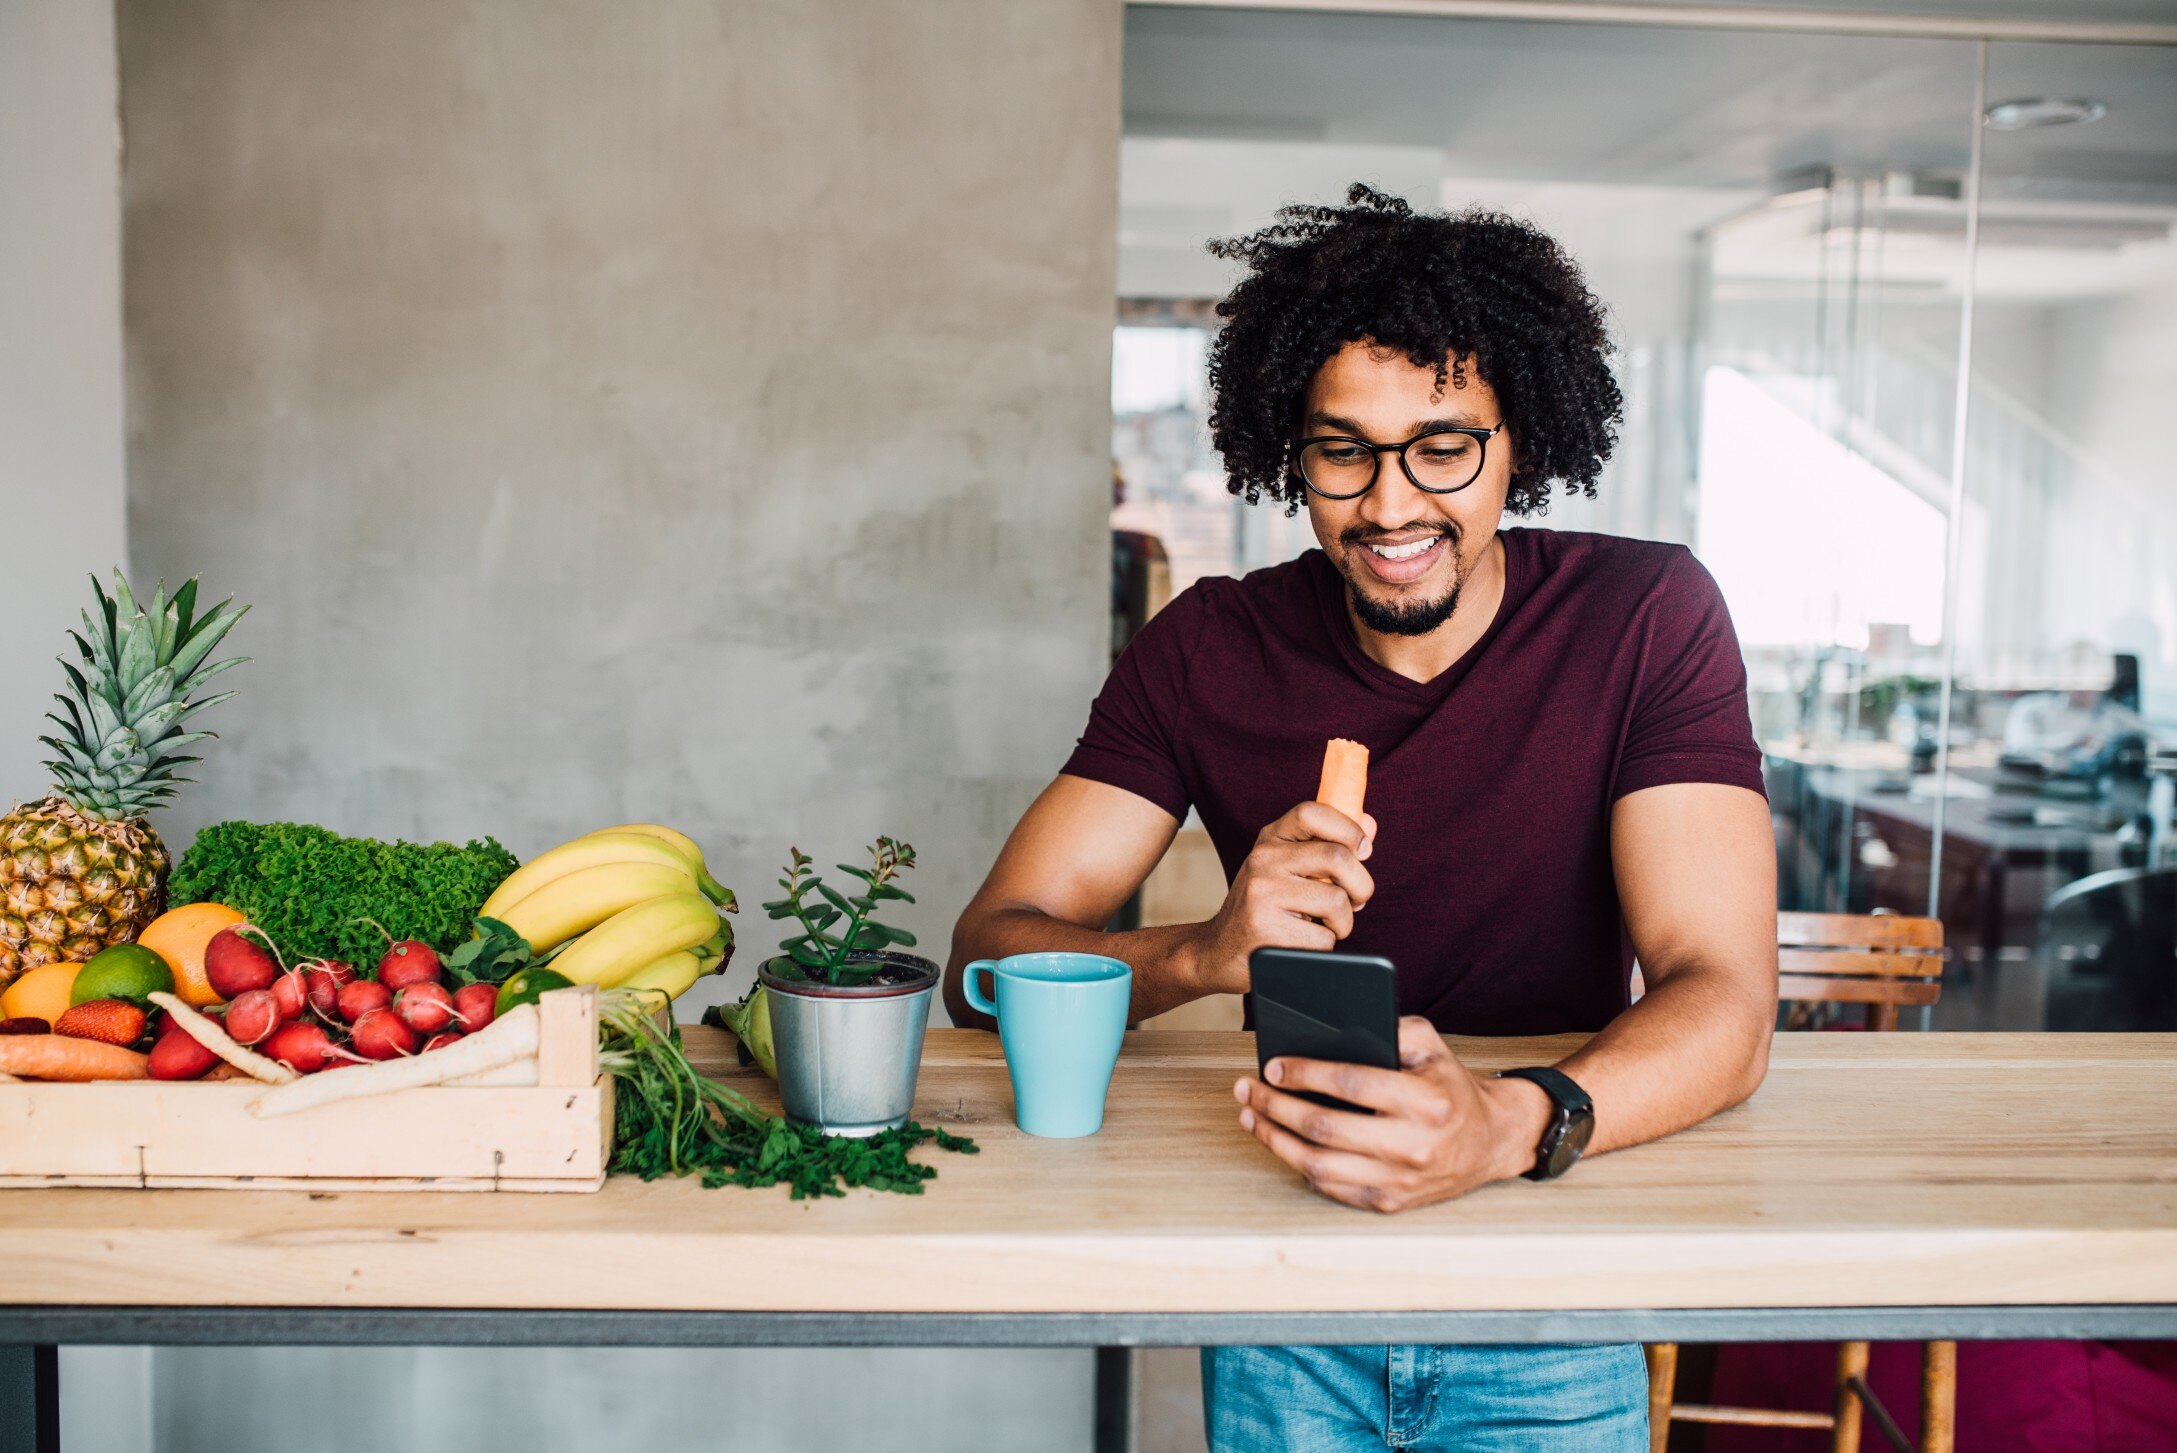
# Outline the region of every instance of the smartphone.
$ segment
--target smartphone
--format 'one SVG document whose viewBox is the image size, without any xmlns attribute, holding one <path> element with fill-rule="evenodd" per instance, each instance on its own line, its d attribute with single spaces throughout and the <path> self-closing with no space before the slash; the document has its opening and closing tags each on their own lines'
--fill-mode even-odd
<svg viewBox="0 0 2177 1453">
<path fill-rule="evenodd" d="M 1249 956 L 1259 1067 L 1278 1057 L 1299 1057 L 1395 1069 L 1399 1067 L 1396 971 L 1391 961 L 1384 957 L 1262 947 Z M 1334 1108 L 1373 1113 L 1332 1096 L 1294 1090 L 1302 1098 Z"/>
</svg>

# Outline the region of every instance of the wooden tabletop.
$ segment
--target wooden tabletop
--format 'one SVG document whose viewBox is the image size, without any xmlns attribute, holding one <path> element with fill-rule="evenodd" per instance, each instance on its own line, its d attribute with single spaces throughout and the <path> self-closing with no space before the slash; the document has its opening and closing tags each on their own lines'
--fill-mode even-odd
<svg viewBox="0 0 2177 1453">
<path fill-rule="evenodd" d="M 1237 1033 L 1150 1032 L 1128 1036 L 1102 1134 L 1082 1141 L 1033 1140 L 1014 1129 L 1002 1058 L 994 1036 L 941 1029 L 929 1037 L 917 1115 L 975 1136 L 979 1156 L 923 1151 L 942 1171 L 920 1198 L 867 1192 L 811 1203 L 763 1192 L 615 1179 L 594 1196 L 49 1190 L 0 1192 L 0 1303 L 195 1306 L 630 1308 L 790 1311 L 1199 1312 L 2177 1303 L 2177 1035 L 1803 1034 L 1778 1038 L 1767 1085 L 1747 1105 L 1667 1141 L 1595 1159 L 1556 1184 L 1512 1183 L 1390 1218 L 1320 1200 L 1238 1128 L 1229 1086 L 1252 1062 L 1252 1039 Z M 1550 1061 L 1577 1042 L 1452 1040 L 1477 1069 Z M 768 1084 L 731 1064 L 723 1034 L 691 1029 L 690 1048 L 710 1071 L 768 1097 Z"/>
</svg>

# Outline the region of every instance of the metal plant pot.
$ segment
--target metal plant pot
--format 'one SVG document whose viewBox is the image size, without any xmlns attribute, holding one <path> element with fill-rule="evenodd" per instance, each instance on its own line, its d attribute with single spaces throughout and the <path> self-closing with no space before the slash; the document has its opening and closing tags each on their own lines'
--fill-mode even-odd
<svg viewBox="0 0 2177 1453">
<path fill-rule="evenodd" d="M 781 1099 L 788 1118 L 838 1135 L 867 1136 L 905 1124 L 911 1111 L 931 1000 L 941 973 L 933 961 L 908 954 L 887 952 L 856 956 L 858 960 L 880 960 L 917 971 L 912 982 L 837 987 L 777 977 L 774 967 L 788 961 L 773 959 L 761 966 L 758 977 L 768 992 Z"/>
</svg>

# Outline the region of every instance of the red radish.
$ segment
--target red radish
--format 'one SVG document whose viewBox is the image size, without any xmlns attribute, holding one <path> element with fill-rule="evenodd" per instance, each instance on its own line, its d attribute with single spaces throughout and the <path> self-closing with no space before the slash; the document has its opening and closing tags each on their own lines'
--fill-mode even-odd
<svg viewBox="0 0 2177 1453">
<path fill-rule="evenodd" d="M 377 978 L 394 992 L 413 984 L 438 982 L 442 974 L 441 962 L 436 952 L 426 944 L 412 939 L 405 939 L 392 944 L 378 965 Z"/>
<path fill-rule="evenodd" d="M 368 1059 L 384 1060 L 412 1054 L 417 1050 L 416 1034 L 391 1009 L 375 1008 L 366 1012 L 355 1021 L 351 1034 L 352 1047 L 356 1053 Z"/>
<path fill-rule="evenodd" d="M 276 996 L 270 990 L 256 989 L 239 994 L 229 1006 L 223 1024 L 229 1036 L 245 1047 L 258 1045 L 269 1039 L 283 1022 Z"/>
<path fill-rule="evenodd" d="M 454 997 L 441 985 L 433 981 L 408 984 L 395 994 L 392 1005 L 393 1011 L 404 1023 L 420 1034 L 429 1035 L 446 1028 L 454 1019 Z"/>
<path fill-rule="evenodd" d="M 489 1025 L 495 1019 L 498 988 L 494 984 L 480 982 L 466 985 L 453 995 L 455 1015 L 464 1033 L 473 1033 Z"/>
<path fill-rule="evenodd" d="M 363 1015 L 371 1011 L 388 1007 L 392 1003 L 393 992 L 381 983 L 369 980 L 357 980 L 343 986 L 338 993 L 338 1008 L 340 1017 L 351 1025 L 359 1021 Z"/>
<path fill-rule="evenodd" d="M 434 1035 L 423 1044 L 421 1052 L 426 1053 L 454 1044 L 465 1037 L 460 1031 L 448 1030 Z"/>
<path fill-rule="evenodd" d="M 336 1062 L 340 1053 L 321 1027 L 309 1021 L 295 1021 L 282 1026 L 266 1041 L 263 1052 L 268 1057 L 302 1074 L 315 1073 Z"/>
<path fill-rule="evenodd" d="M 309 1003 L 308 976 L 301 968 L 288 970 L 275 980 L 269 991 L 277 1004 L 282 1022 L 300 1019 Z"/>
<path fill-rule="evenodd" d="M 268 988 L 281 971 L 281 965 L 261 931 L 246 923 L 221 930 L 207 942 L 204 957 L 205 973 L 211 989 L 222 999 L 230 1001 L 242 993 Z"/>
<path fill-rule="evenodd" d="M 356 980 L 352 967 L 340 961 L 323 960 L 305 967 L 310 1004 L 322 1016 L 330 1020 L 338 1013 L 338 995 L 344 986 Z"/>
<path fill-rule="evenodd" d="M 217 1054 L 170 1020 L 168 1027 L 150 1051 L 147 1069 L 150 1078 L 156 1080 L 193 1080 L 201 1078 L 222 1062 Z"/>
</svg>

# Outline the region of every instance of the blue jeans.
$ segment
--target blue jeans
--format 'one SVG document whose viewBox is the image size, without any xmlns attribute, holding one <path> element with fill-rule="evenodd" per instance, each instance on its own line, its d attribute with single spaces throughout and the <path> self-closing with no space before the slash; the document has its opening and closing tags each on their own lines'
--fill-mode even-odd
<svg viewBox="0 0 2177 1453">
<path fill-rule="evenodd" d="M 1640 1345 L 1549 1345 L 1222 1347 L 1202 1350 L 1205 1421 L 1212 1453 L 1343 1453 L 1347 1450 L 1424 1450 L 1433 1453 L 1647 1453 L 1647 1375 Z"/>
</svg>

